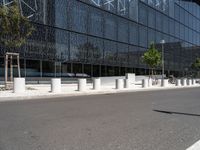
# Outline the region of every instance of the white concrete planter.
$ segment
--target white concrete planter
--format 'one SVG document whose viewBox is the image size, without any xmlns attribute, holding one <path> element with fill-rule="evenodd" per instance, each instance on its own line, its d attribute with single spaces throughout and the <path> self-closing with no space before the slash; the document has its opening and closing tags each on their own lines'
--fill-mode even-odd
<svg viewBox="0 0 200 150">
<path fill-rule="evenodd" d="M 152 87 L 152 79 L 150 77 L 148 80 L 148 86 L 151 87 Z"/>
<path fill-rule="evenodd" d="M 87 83 L 86 84 L 86 79 L 78 79 L 78 91 L 86 91 L 86 87 Z"/>
<path fill-rule="evenodd" d="M 124 79 L 116 79 L 116 89 L 123 89 L 124 85 L 124 82 L 123 81 Z"/>
<path fill-rule="evenodd" d="M 148 83 L 149 85 L 148 79 L 143 79 L 142 82 L 142 88 L 148 88 Z"/>
<path fill-rule="evenodd" d="M 176 81 L 176 86 L 181 86 L 181 81 L 182 80 L 178 79 Z"/>
<path fill-rule="evenodd" d="M 169 83 L 168 85 L 168 79 L 163 79 L 162 82 L 162 87 L 168 87 Z"/>
<path fill-rule="evenodd" d="M 55 78 L 51 79 L 51 92 L 54 93 L 60 93 L 61 91 L 61 79 L 59 78 Z"/>
<path fill-rule="evenodd" d="M 100 90 L 101 88 L 101 79 L 99 78 L 94 78 L 93 81 L 93 89 L 96 90 Z"/>
<path fill-rule="evenodd" d="M 124 87 L 126 88 L 130 88 L 130 80 L 128 79 L 124 79 Z"/>
<path fill-rule="evenodd" d="M 13 92 L 16 93 L 24 93 L 25 91 L 25 78 L 14 78 L 14 85 Z"/>
</svg>

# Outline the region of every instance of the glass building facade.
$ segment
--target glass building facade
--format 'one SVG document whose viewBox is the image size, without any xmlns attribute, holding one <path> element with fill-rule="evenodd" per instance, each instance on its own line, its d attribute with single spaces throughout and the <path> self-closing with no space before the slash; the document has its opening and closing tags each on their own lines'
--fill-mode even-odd
<svg viewBox="0 0 200 150">
<path fill-rule="evenodd" d="M 154 42 L 159 50 L 161 49 L 160 41 L 164 39 L 166 43 L 164 44 L 165 68 L 166 74 L 173 74 L 180 77 L 190 70 L 191 63 L 198 57 L 200 57 L 200 2 L 193 0 L 28 0 L 24 1 L 20 0 L 20 6 L 23 15 L 28 17 L 35 28 L 35 30 L 24 46 L 19 49 L 11 49 L 1 48 L 0 53 L 0 76 L 4 76 L 3 68 L 5 51 L 14 51 L 20 53 L 21 71 L 24 77 L 63 77 L 85 75 L 93 77 L 102 76 L 114 76 L 123 75 L 127 72 L 134 72 L 137 74 L 149 74 L 148 66 L 142 63 L 141 57 L 148 48 L 151 42 Z M 3 5 L 9 4 L 12 0 L 0 0 Z M 157 68 L 157 73 L 161 73 L 161 68 Z"/>
</svg>

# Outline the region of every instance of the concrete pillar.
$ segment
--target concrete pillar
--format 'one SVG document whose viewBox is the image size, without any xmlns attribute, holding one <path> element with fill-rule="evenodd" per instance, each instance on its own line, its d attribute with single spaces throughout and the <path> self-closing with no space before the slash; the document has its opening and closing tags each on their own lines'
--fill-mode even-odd
<svg viewBox="0 0 200 150">
<path fill-rule="evenodd" d="M 192 85 L 196 85 L 196 79 L 192 79 Z"/>
<path fill-rule="evenodd" d="M 93 81 L 93 89 L 96 90 L 100 90 L 101 88 L 101 79 L 99 78 L 94 78 Z"/>
<path fill-rule="evenodd" d="M 183 78 L 182 81 L 182 86 L 187 86 L 187 79 Z"/>
<path fill-rule="evenodd" d="M 54 93 L 60 93 L 61 91 L 61 79 L 59 78 L 52 78 L 51 81 L 51 92 Z"/>
<path fill-rule="evenodd" d="M 161 86 L 162 82 L 162 79 L 158 79 L 157 84 Z"/>
<path fill-rule="evenodd" d="M 194 85 L 198 84 L 197 83 L 197 79 L 194 79 Z"/>
<path fill-rule="evenodd" d="M 192 84 L 192 79 L 188 79 L 187 82 L 188 80 L 188 86 L 191 86 Z"/>
<path fill-rule="evenodd" d="M 148 86 L 151 87 L 152 87 L 152 79 L 150 77 L 148 80 Z"/>
<path fill-rule="evenodd" d="M 168 79 L 163 79 L 162 82 L 162 87 L 167 87 L 168 85 Z"/>
<path fill-rule="evenodd" d="M 142 88 L 148 88 L 148 79 L 143 79 L 142 82 Z"/>
<path fill-rule="evenodd" d="M 78 91 L 86 91 L 86 86 L 87 84 L 86 79 L 78 79 Z"/>
<path fill-rule="evenodd" d="M 116 79 L 116 89 L 123 89 L 124 85 L 123 79 Z"/>
<path fill-rule="evenodd" d="M 126 88 L 130 88 L 130 80 L 128 79 L 124 79 L 124 84 L 125 82 L 124 87 Z"/>
<path fill-rule="evenodd" d="M 200 79 L 196 79 L 196 84 L 200 84 Z"/>
<path fill-rule="evenodd" d="M 25 91 L 25 78 L 14 78 L 14 85 L 13 92 L 16 93 L 24 93 Z"/>
<path fill-rule="evenodd" d="M 182 80 L 178 79 L 176 81 L 176 86 L 181 86 L 181 81 Z"/>
</svg>

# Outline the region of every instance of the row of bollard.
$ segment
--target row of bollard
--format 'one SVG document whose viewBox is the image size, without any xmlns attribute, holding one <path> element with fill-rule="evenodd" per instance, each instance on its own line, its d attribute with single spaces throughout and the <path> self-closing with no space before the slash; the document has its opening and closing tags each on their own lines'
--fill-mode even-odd
<svg viewBox="0 0 200 150">
<path fill-rule="evenodd" d="M 58 79 L 52 79 L 51 82 L 51 92 L 54 93 L 60 93 L 61 91 L 61 79 L 57 78 Z M 87 85 L 87 80 L 85 79 L 78 79 L 78 89 L 76 90 L 81 91 L 86 91 L 87 87 L 86 89 Z M 101 88 L 101 82 L 100 78 L 94 78 L 93 81 L 93 89 L 96 90 L 100 90 Z"/>
<path fill-rule="evenodd" d="M 87 84 L 87 80 L 85 79 L 78 79 L 78 91 L 85 91 L 86 89 Z M 96 90 L 100 90 L 101 88 L 101 82 L 100 78 L 94 78 L 93 81 L 93 89 Z"/>
<path fill-rule="evenodd" d="M 21 93 L 25 92 L 25 78 L 14 78 L 14 88 L 13 92 L 16 93 Z M 54 93 L 60 93 L 61 91 L 61 79 L 59 78 L 55 78 L 51 79 L 51 92 Z M 120 90 L 124 88 L 130 88 L 130 80 L 128 79 L 116 79 L 115 84 L 115 88 L 119 90 Z M 195 79 L 177 79 L 176 82 L 176 86 L 189 86 L 197 84 Z M 78 88 L 77 90 L 81 92 L 86 91 L 87 87 L 87 80 L 85 79 L 78 79 Z M 101 79 L 99 78 L 94 78 L 93 81 L 93 90 L 101 90 Z M 153 86 L 152 81 L 152 79 L 143 79 L 142 82 L 142 88 L 146 88 L 151 87 Z M 158 82 L 162 87 L 167 87 L 169 83 L 168 84 L 168 79 L 164 79 L 164 80 L 159 79 Z"/>
<path fill-rule="evenodd" d="M 24 93 L 25 91 L 25 78 L 14 78 L 14 87 L 13 92 L 16 93 Z M 55 78 L 51 79 L 51 92 L 54 93 L 60 93 L 61 91 L 61 79 L 59 78 Z M 116 89 L 118 89 L 129 88 L 130 87 L 130 83 L 129 79 L 116 79 Z M 85 79 L 78 79 L 78 88 L 77 90 L 81 92 L 86 91 L 87 84 L 87 80 Z M 93 90 L 101 90 L 101 79 L 99 78 L 94 78 L 93 81 Z"/>
<path fill-rule="evenodd" d="M 196 79 L 177 79 L 175 85 L 178 86 L 191 86 L 196 84 Z M 142 82 L 142 87 L 145 88 L 152 87 L 152 79 L 143 79 Z M 161 87 L 168 87 L 169 83 L 168 79 L 164 79 L 164 80 L 159 79 L 158 82 L 159 84 L 160 82 Z"/>
<path fill-rule="evenodd" d="M 128 79 L 116 79 L 116 86 L 115 84 L 116 89 L 121 90 L 121 89 L 125 88 L 127 88 L 125 89 L 130 88 L 130 80 Z"/>
<path fill-rule="evenodd" d="M 15 93 L 24 93 L 26 91 L 25 86 L 25 78 L 14 78 L 14 82 L 13 91 Z M 61 91 L 61 79 L 59 78 L 55 78 L 51 79 L 51 92 L 54 93 L 60 93 Z M 86 79 L 78 79 L 78 91 L 85 91 L 86 89 L 87 83 Z M 100 78 L 97 78 L 93 79 L 93 89 L 96 90 L 100 90 L 101 88 L 101 82 Z"/>
<path fill-rule="evenodd" d="M 130 87 L 130 83 L 129 79 L 116 79 L 116 89 L 118 89 L 129 88 Z M 54 92 L 56 93 L 62 91 L 60 90 L 61 84 L 61 83 L 60 79 L 52 79 L 52 86 L 51 84 L 52 90 L 51 90 L 54 94 Z M 87 83 L 86 79 L 78 79 L 78 91 L 86 91 Z M 93 81 L 93 90 L 101 90 L 101 79 L 99 78 L 94 78 Z M 57 88 L 58 87 L 60 88 Z"/>
<path fill-rule="evenodd" d="M 191 86 L 196 84 L 196 79 L 184 79 L 180 80 L 182 79 L 177 79 L 176 84 L 176 86 Z"/>
</svg>

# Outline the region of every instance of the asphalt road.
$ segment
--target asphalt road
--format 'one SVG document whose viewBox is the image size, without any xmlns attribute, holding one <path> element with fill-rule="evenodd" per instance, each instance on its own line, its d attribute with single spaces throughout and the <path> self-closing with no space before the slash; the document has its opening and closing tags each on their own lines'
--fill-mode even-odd
<svg viewBox="0 0 200 150">
<path fill-rule="evenodd" d="M 0 102 L 0 150 L 184 150 L 195 142 L 200 139 L 200 88 L 193 88 L 191 89 L 184 89 L 160 91 L 143 92 L 131 93 L 113 94 L 60 98 L 54 99 L 8 102 Z"/>
</svg>

